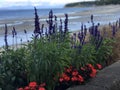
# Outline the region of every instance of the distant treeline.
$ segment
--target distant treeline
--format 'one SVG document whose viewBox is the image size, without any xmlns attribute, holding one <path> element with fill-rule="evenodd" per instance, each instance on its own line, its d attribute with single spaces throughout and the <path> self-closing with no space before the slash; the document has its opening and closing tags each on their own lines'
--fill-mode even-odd
<svg viewBox="0 0 120 90">
<path fill-rule="evenodd" d="M 89 6 L 99 5 L 103 5 L 116 4 L 120 4 L 120 0 L 97 0 L 95 1 L 87 1 L 83 2 L 69 3 L 64 6 L 67 7 L 76 7 Z"/>
</svg>

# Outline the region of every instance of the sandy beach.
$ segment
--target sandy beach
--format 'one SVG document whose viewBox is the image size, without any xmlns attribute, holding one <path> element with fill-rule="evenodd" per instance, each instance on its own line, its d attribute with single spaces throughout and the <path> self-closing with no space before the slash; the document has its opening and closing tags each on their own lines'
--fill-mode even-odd
<svg viewBox="0 0 120 90">
<path fill-rule="evenodd" d="M 69 27 L 70 31 L 73 31 L 80 30 L 80 24 L 83 23 L 88 26 L 91 26 L 91 24 L 87 23 L 90 21 L 90 17 L 93 13 L 94 17 L 94 20 L 96 24 L 98 23 L 102 24 L 102 25 L 110 23 L 108 22 L 113 22 L 119 19 L 120 17 L 120 5 L 107 5 L 109 6 L 105 6 L 91 7 L 94 8 L 90 10 L 86 10 L 79 12 L 70 13 L 68 14 L 69 18 Z M 0 37 L 4 38 L 3 37 L 4 33 L 4 24 L 7 24 L 8 26 L 8 30 L 10 37 L 12 33 L 11 34 L 13 26 L 15 27 L 17 32 L 20 33 L 18 37 L 20 39 L 21 37 L 20 36 L 24 35 L 24 29 L 27 30 L 28 34 L 28 36 L 32 37 L 31 36 L 32 32 L 33 34 L 34 26 L 34 17 L 32 18 L 24 18 L 8 19 L 0 20 Z M 47 20 L 48 16 L 43 16 L 45 17 L 39 17 L 40 19 L 40 24 L 44 24 L 47 25 L 46 22 L 46 18 Z M 58 22 L 61 17 L 64 21 L 64 14 L 60 14 L 60 16 L 58 13 L 57 18 L 58 16 Z M 0 43 L 2 43 L 1 41 Z M 21 34 L 23 35 L 20 35 Z M 23 38 L 24 40 L 24 37 Z"/>
</svg>

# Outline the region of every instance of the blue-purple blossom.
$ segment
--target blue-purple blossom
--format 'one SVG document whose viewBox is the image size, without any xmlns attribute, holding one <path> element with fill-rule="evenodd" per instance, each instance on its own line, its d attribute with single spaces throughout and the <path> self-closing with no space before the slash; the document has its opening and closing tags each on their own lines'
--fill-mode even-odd
<svg viewBox="0 0 120 90">
<path fill-rule="evenodd" d="M 24 28 L 24 33 L 27 34 L 27 32 Z"/>
<path fill-rule="evenodd" d="M 119 29 L 120 27 L 120 17 L 118 23 L 119 21 Z"/>
<path fill-rule="evenodd" d="M 114 24 L 112 27 L 112 36 L 114 37 L 116 33 L 116 28 Z"/>
<path fill-rule="evenodd" d="M 91 15 L 91 21 L 93 24 L 93 15 Z"/>
<path fill-rule="evenodd" d="M 7 24 L 5 24 L 5 37 L 4 37 L 6 50 L 8 50 L 8 44 L 7 39 L 8 31 Z"/>
<path fill-rule="evenodd" d="M 49 34 L 52 35 L 53 23 L 53 13 L 52 9 L 49 13 Z"/>
<path fill-rule="evenodd" d="M 62 35 L 63 31 L 62 20 L 61 18 L 60 21 L 59 31 Z"/>
<path fill-rule="evenodd" d="M 64 33 L 68 32 L 68 14 L 65 14 L 65 18 L 64 25 Z"/>
<path fill-rule="evenodd" d="M 34 33 L 36 38 L 38 35 L 39 34 L 41 34 L 40 30 L 39 17 L 37 13 L 37 11 L 36 7 L 34 7 L 35 13 L 35 26 Z"/>
</svg>

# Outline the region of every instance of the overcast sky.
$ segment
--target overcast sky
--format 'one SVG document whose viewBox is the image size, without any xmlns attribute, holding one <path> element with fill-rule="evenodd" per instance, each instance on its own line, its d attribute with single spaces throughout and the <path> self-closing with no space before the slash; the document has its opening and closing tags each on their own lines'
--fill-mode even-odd
<svg viewBox="0 0 120 90">
<path fill-rule="evenodd" d="M 92 1 L 90 0 L 0 0 L 0 8 L 4 8 L 18 6 L 16 7 L 21 6 L 25 7 L 23 6 L 27 7 L 28 5 L 28 7 L 31 6 L 38 6 L 43 8 L 46 7 L 44 8 L 49 7 L 47 8 L 52 7 L 57 7 L 61 6 L 61 7 L 65 5 L 67 3 L 73 2 L 86 1 Z"/>
</svg>

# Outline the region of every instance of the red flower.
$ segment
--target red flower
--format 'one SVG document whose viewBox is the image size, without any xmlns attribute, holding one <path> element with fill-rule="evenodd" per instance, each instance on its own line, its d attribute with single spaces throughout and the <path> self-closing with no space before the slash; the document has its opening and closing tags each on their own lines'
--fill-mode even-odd
<svg viewBox="0 0 120 90">
<path fill-rule="evenodd" d="M 40 87 L 45 87 L 46 85 L 46 83 L 42 83 L 41 85 L 40 83 Z"/>
<path fill-rule="evenodd" d="M 96 69 L 93 68 L 91 74 L 90 72 L 90 77 L 95 77 L 97 72 Z"/>
<path fill-rule="evenodd" d="M 29 87 L 35 88 L 37 85 L 37 83 L 35 82 L 30 82 L 29 85 Z"/>
<path fill-rule="evenodd" d="M 22 88 L 18 88 L 18 90 L 25 90 Z"/>
<path fill-rule="evenodd" d="M 67 70 L 66 68 L 66 72 L 69 73 L 72 71 L 69 67 Z"/>
<path fill-rule="evenodd" d="M 95 68 L 91 65 L 93 64 L 87 64 L 88 67 L 92 69 L 93 68 Z"/>
<path fill-rule="evenodd" d="M 73 82 L 78 80 L 79 79 L 75 76 L 74 75 L 71 79 L 72 82 L 73 80 Z"/>
<path fill-rule="evenodd" d="M 67 76 L 63 77 L 65 81 L 69 81 L 70 79 L 70 77 L 66 75 Z"/>
<path fill-rule="evenodd" d="M 31 89 L 27 86 L 23 89 L 25 90 L 29 90 Z"/>
<path fill-rule="evenodd" d="M 84 80 L 82 76 L 80 75 L 78 75 L 78 81 L 83 82 L 84 82 Z"/>
<path fill-rule="evenodd" d="M 43 87 L 39 87 L 39 90 L 47 90 Z"/>
<path fill-rule="evenodd" d="M 76 70 L 72 72 L 72 76 L 74 76 L 78 75 L 78 71 Z"/>
<path fill-rule="evenodd" d="M 102 65 L 100 64 L 96 64 L 96 66 L 98 69 L 102 69 Z"/>
<path fill-rule="evenodd" d="M 62 81 L 65 79 L 61 78 L 59 80 L 60 82 L 64 82 Z"/>
</svg>

